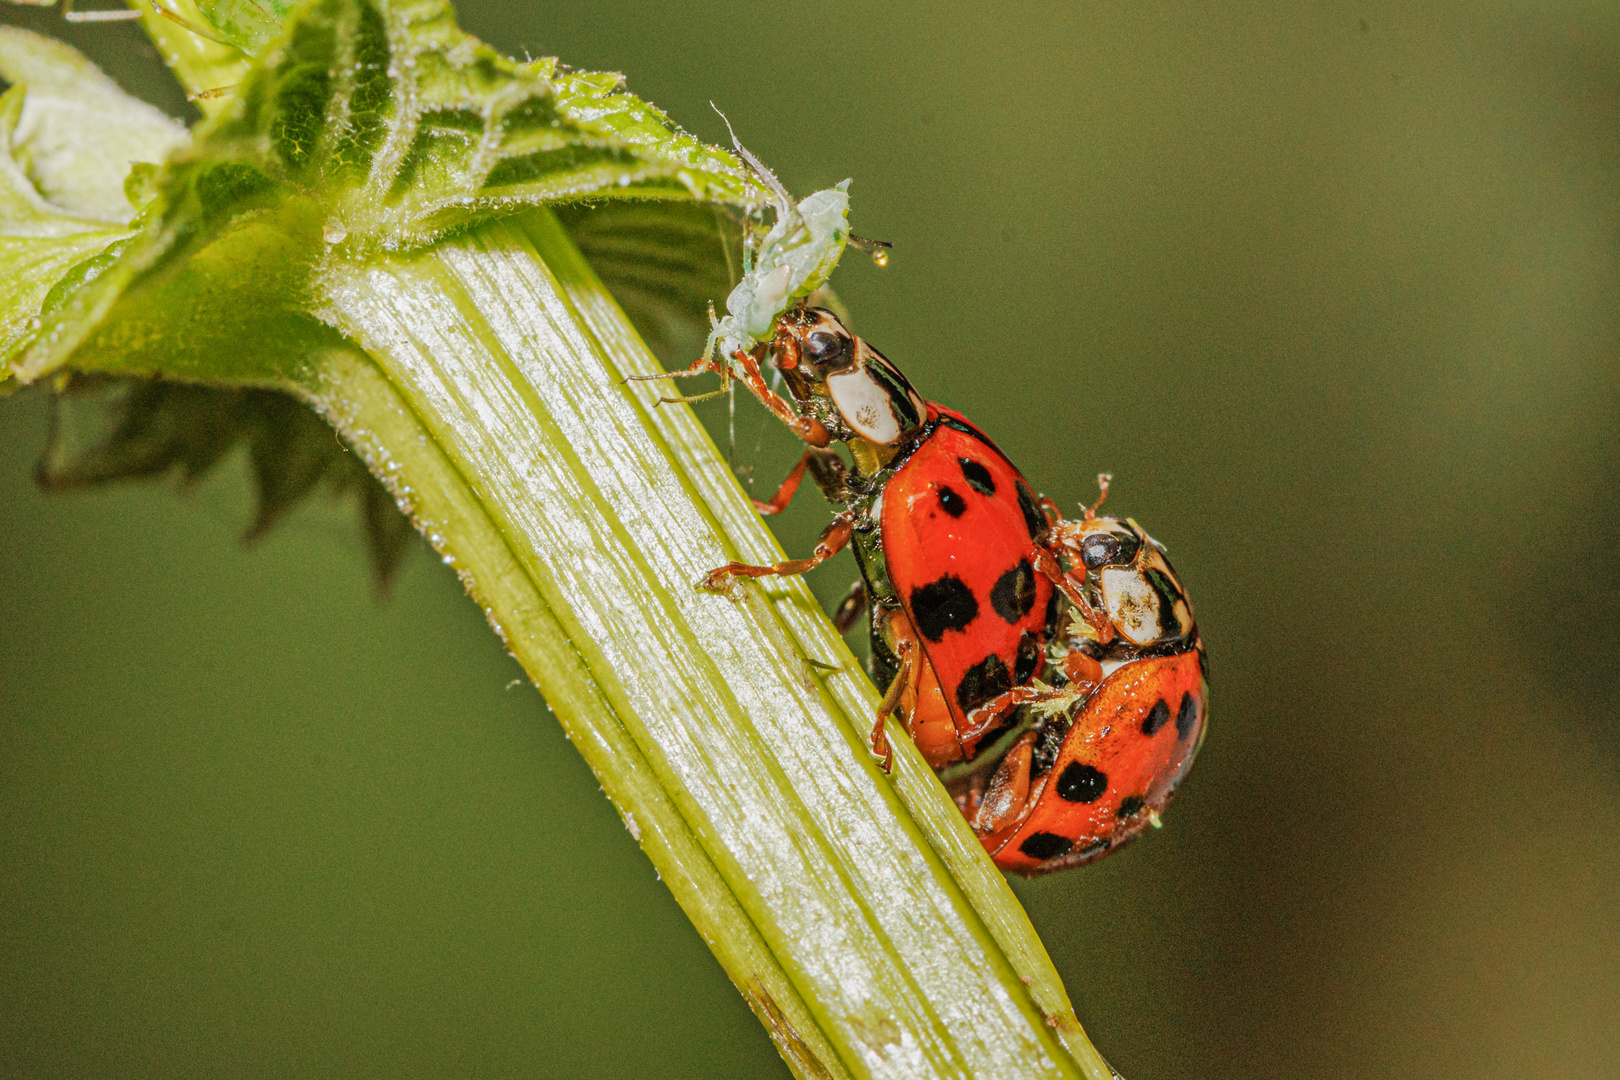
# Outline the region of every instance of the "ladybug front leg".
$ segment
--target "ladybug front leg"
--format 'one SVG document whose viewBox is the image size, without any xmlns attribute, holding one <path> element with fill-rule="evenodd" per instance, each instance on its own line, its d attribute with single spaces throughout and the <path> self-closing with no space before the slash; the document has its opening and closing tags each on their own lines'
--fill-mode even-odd
<svg viewBox="0 0 1620 1080">
<path fill-rule="evenodd" d="M 808 558 L 786 561 L 768 566 L 762 566 L 733 562 L 711 571 L 696 584 L 699 589 L 719 593 L 727 592 L 736 578 L 757 578 L 769 576 L 792 576 L 804 573 L 837 554 L 846 547 L 853 533 L 854 513 L 847 510 L 837 514 L 822 533 L 812 555 Z"/>
<path fill-rule="evenodd" d="M 869 738 L 870 751 L 881 758 L 881 767 L 885 774 L 892 773 L 894 752 L 886 733 L 886 724 L 916 672 L 916 666 L 913 662 L 913 642 L 902 639 L 894 644 L 899 666 L 878 708 Z"/>
<path fill-rule="evenodd" d="M 782 512 L 789 506 L 797 491 L 811 462 L 815 449 L 807 447 L 798 462 L 783 481 L 769 500 L 762 501 L 757 499 L 751 500 L 756 510 L 763 516 L 772 516 Z"/>
<path fill-rule="evenodd" d="M 1073 573 L 1064 571 L 1061 559 L 1047 546 L 1036 547 L 1033 559 L 1035 568 L 1042 573 L 1064 594 L 1081 618 L 1090 627 L 1098 643 L 1107 644 L 1115 638 L 1114 627 L 1105 613 L 1096 609 L 1086 597 L 1080 586 L 1084 579 L 1084 568 L 1075 564 L 1080 573 L 1078 580 Z"/>
<path fill-rule="evenodd" d="M 1037 683 L 1016 687 L 997 696 L 967 715 L 968 727 L 963 733 L 963 739 L 976 738 L 997 724 L 1011 710 L 1022 705 L 1050 706 L 1052 711 L 1064 708 L 1071 703 L 1088 697 L 1102 681 L 1102 668 L 1096 660 L 1077 650 L 1071 650 L 1062 665 L 1069 684 L 1059 688 Z"/>
<path fill-rule="evenodd" d="M 791 405 L 770 389 L 762 375 L 758 359 L 750 353 L 739 350 L 731 356 L 739 368 L 739 378 L 762 404 L 804 441 L 813 447 L 826 448 L 833 438 L 826 428 L 815 418 L 801 414 Z"/>
<path fill-rule="evenodd" d="M 785 510 L 790 505 L 808 470 L 826 497 L 833 502 L 846 501 L 847 493 L 845 465 L 835 452 L 815 447 L 807 447 L 798 462 L 768 501 L 751 500 L 757 511 L 764 516 L 772 516 Z"/>
</svg>

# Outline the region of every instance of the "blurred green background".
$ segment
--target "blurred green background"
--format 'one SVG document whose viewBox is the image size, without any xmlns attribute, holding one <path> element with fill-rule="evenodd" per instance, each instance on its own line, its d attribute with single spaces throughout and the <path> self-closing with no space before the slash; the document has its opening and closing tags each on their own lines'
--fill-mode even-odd
<svg viewBox="0 0 1620 1080">
<path fill-rule="evenodd" d="M 561 6 L 484 0 L 461 7 L 466 26 L 501 47 L 629 73 L 630 85 L 704 138 L 724 138 L 710 99 L 798 193 L 854 176 L 854 228 L 897 245 L 887 271 L 852 257 L 836 282 L 860 329 L 930 396 L 966 410 L 1063 506 L 1091 498 L 1097 471 L 1116 474 L 1111 510 L 1135 516 L 1168 545 L 1194 596 L 1211 651 L 1214 720 L 1203 756 L 1161 832 L 1094 867 L 1017 886 L 1100 1049 L 1130 1079 L 1620 1076 L 1620 203 L 1620 7 L 1611 3 L 937 4 L 583 3 Z M 0 404 L 0 1069 L 15 1076 L 786 1076 L 771 1047 L 454 577 L 422 547 L 387 602 L 376 601 L 349 508 L 316 504 L 248 550 L 249 478 L 240 460 L 186 492 L 169 485 L 48 498 L 30 486 L 46 411 L 31 393 Z M 51 14 L 6 8 L 0 17 L 61 32 L 143 96 L 185 110 L 150 50 L 130 27 L 64 27 Z M 793 460 L 790 444 L 750 412 L 738 422 L 737 460 L 772 480 Z M 827 514 L 812 496 L 780 524 L 787 548 L 804 552 Z M 815 577 L 828 600 L 854 576 L 848 564 Z"/>
</svg>

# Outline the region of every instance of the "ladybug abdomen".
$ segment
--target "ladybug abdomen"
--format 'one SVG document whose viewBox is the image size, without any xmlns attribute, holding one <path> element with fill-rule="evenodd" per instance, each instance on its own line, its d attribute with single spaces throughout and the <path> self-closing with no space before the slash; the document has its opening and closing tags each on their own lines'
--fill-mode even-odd
<svg viewBox="0 0 1620 1080">
<path fill-rule="evenodd" d="M 1024 478 L 989 440 L 955 414 L 934 408 L 941 420 L 883 487 L 880 534 L 890 580 L 940 692 L 920 695 L 907 728 L 939 731 L 947 721 L 956 735 L 954 746 L 932 738 L 923 751 L 934 768 L 972 755 L 985 733 L 972 731 L 968 719 L 973 710 L 1038 675 L 1053 613 L 1054 586 L 1033 565 L 1036 540 L 1046 523 Z"/>
</svg>

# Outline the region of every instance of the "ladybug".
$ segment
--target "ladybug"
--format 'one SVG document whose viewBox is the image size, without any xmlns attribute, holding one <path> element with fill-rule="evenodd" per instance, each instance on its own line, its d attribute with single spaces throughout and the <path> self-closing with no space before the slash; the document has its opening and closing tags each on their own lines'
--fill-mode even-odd
<svg viewBox="0 0 1620 1080">
<path fill-rule="evenodd" d="M 1094 861 L 1153 826 L 1191 765 L 1204 738 L 1207 710 L 1207 661 L 1190 602 L 1163 549 L 1133 521 L 1097 516 L 1088 510 L 1086 520 L 1055 524 L 1049 550 L 1071 566 L 1064 584 L 1079 597 L 1067 605 L 1061 655 L 1052 657 L 1056 688 L 1024 688 L 1009 696 L 1044 717 L 1016 736 L 986 778 L 984 769 L 952 782 L 953 795 L 998 867 L 1027 875 L 1048 873 Z"/>
<path fill-rule="evenodd" d="M 852 543 L 863 577 L 863 590 L 840 609 L 846 627 L 865 605 L 870 608 L 873 680 L 886 689 L 870 739 L 888 771 L 893 757 L 884 730 L 888 717 L 898 713 L 926 761 L 935 769 L 972 758 L 985 738 L 1004 726 L 1012 709 L 987 711 L 984 706 L 1035 680 L 1046 665 L 1045 648 L 1060 615 L 1058 591 L 1050 577 L 1036 569 L 1036 557 L 1056 516 L 993 442 L 960 414 L 923 399 L 895 366 L 825 309 L 800 307 L 781 317 L 769 350 L 795 404 L 772 405 L 772 412 L 793 411 L 811 447 L 762 512 L 785 509 L 808 469 L 841 510 L 823 533 L 811 557 L 766 567 L 732 563 L 710 572 L 699 585 L 724 592 L 736 577 L 803 573 Z M 849 448 L 853 469 L 824 447 L 835 439 Z"/>
<path fill-rule="evenodd" d="M 809 557 L 764 567 L 732 562 L 706 574 L 699 587 L 726 592 L 737 578 L 804 573 L 852 544 L 864 579 L 834 618 L 842 631 L 869 607 L 874 682 L 886 689 L 872 729 L 871 748 L 892 768 L 885 722 L 897 713 L 929 765 L 941 773 L 996 865 L 1027 876 L 1091 862 L 1154 824 L 1202 742 L 1207 699 L 1203 650 L 1189 600 L 1162 548 L 1132 521 L 1097 516 L 1092 506 L 1079 521 L 1065 521 L 983 432 L 959 413 L 924 399 L 893 364 L 824 309 L 799 307 L 779 318 L 773 339 L 748 355 L 742 381 L 810 445 L 771 500 L 755 503 L 764 514 L 785 510 L 808 472 L 839 510 Z M 766 352 L 784 379 L 792 403 L 774 394 L 758 374 Z M 848 447 L 853 468 L 828 448 L 835 439 Z"/>
</svg>

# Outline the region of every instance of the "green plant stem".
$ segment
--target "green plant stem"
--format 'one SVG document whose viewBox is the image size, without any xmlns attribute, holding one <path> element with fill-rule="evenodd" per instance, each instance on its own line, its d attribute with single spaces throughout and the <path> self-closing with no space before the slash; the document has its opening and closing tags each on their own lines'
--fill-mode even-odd
<svg viewBox="0 0 1620 1080">
<path fill-rule="evenodd" d="M 692 582 L 727 560 L 776 561 L 782 554 L 689 408 L 656 408 L 657 388 L 622 381 L 659 367 L 550 212 L 533 210 L 414 253 L 330 254 L 313 280 L 312 309 L 350 344 L 319 344 L 295 385 L 356 447 L 461 577 L 568 731 L 674 894 L 751 1004 L 795 1072 L 802 1077 L 1112 1076 L 1081 1030 L 1058 977 L 1020 906 L 933 775 L 902 736 L 893 778 L 882 776 L 864 744 L 877 695 L 803 584 L 793 579 L 746 586 L 734 600 L 697 592 Z M 191 90 L 215 87 L 233 61 L 149 18 L 163 52 Z"/>
<path fill-rule="evenodd" d="M 1029 989 L 863 745 L 876 695 L 801 583 L 778 582 L 734 601 L 697 592 L 691 582 L 722 560 L 779 558 L 775 545 L 689 410 L 654 409 L 657 390 L 621 381 L 656 366 L 550 214 L 538 211 L 417 255 L 330 266 L 321 284 L 326 318 L 367 352 L 374 367 L 348 353 L 322 364 L 308 391 L 418 516 L 552 705 L 672 888 L 799 1073 L 806 1076 L 1080 1076 Z M 966 826 L 915 752 L 902 741 L 898 785 L 951 832 Z M 999 878 L 1002 932 L 1022 914 Z M 841 668 L 823 676 L 806 657 Z M 959 862 L 988 866 L 981 852 Z M 1040 948 L 1030 933 L 1022 958 Z"/>
</svg>

